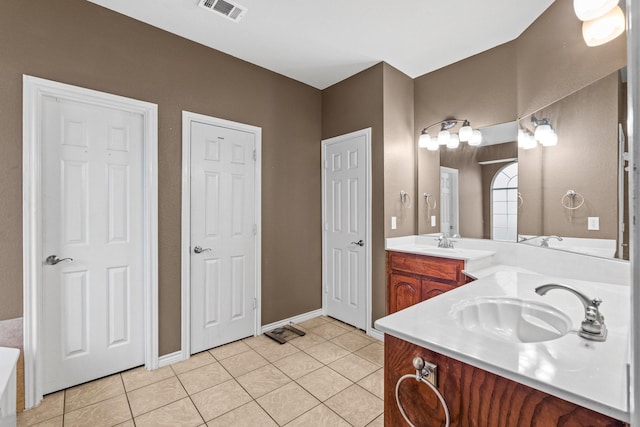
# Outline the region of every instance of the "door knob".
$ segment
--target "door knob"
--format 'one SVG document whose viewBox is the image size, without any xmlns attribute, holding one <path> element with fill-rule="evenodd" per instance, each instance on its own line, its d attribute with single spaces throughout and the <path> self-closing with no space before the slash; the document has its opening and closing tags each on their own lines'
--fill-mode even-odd
<svg viewBox="0 0 640 427">
<path fill-rule="evenodd" d="M 356 242 L 351 242 L 351 244 L 357 245 L 362 247 L 363 245 L 364 247 L 364 242 L 362 239 Z"/>
<path fill-rule="evenodd" d="M 58 255 L 51 255 L 47 257 L 45 261 L 47 265 L 55 265 L 63 261 L 71 262 L 74 260 L 71 258 L 63 258 L 61 259 L 56 256 Z"/>
<path fill-rule="evenodd" d="M 195 246 L 194 248 L 194 252 L 197 254 L 199 254 L 203 252 L 210 252 L 211 250 L 211 248 L 203 248 L 200 246 Z"/>
</svg>

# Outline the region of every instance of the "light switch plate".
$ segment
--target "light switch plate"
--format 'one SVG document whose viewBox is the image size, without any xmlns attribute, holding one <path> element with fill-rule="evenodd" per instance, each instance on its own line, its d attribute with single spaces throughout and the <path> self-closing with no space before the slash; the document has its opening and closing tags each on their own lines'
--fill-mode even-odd
<svg viewBox="0 0 640 427">
<path fill-rule="evenodd" d="M 396 216 L 392 216 L 391 219 L 391 229 L 394 230 L 397 228 L 397 220 Z"/>
<path fill-rule="evenodd" d="M 599 226 L 599 217 L 588 217 L 588 230 L 591 230 L 596 231 L 600 229 Z"/>
<path fill-rule="evenodd" d="M 435 227 L 436 225 L 436 217 L 437 216 L 433 215 L 431 217 L 431 227 Z"/>
</svg>

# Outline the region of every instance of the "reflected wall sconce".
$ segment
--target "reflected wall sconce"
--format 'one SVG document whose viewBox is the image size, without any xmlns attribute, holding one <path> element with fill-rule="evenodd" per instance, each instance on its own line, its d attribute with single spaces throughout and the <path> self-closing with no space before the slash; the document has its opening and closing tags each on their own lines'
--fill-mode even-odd
<svg viewBox="0 0 640 427">
<path fill-rule="evenodd" d="M 582 28 L 582 33 L 586 44 L 591 47 L 604 44 L 614 39 L 624 32 L 625 28 L 625 17 L 623 12 L 618 4 L 619 0 L 574 0 L 574 10 L 579 20 L 583 21 Z"/>
<path fill-rule="evenodd" d="M 536 147 L 538 143 L 546 147 L 558 145 L 558 137 L 556 132 L 548 118 L 538 119 L 534 116 L 531 116 L 531 124 L 535 132 L 531 132 L 527 129 L 520 128 L 518 131 L 518 148 L 531 149 Z"/>
<path fill-rule="evenodd" d="M 426 148 L 430 151 L 438 151 L 439 147 L 442 145 L 452 149 L 458 148 L 461 142 L 466 142 L 471 146 L 477 146 L 481 144 L 482 140 L 482 135 L 480 131 L 472 128 L 468 120 L 451 118 L 440 121 L 428 126 L 422 130 L 417 144 L 421 148 Z M 436 137 L 431 137 L 428 130 L 439 125 L 440 129 Z M 462 124 L 457 134 L 450 131 L 459 124 Z"/>
</svg>

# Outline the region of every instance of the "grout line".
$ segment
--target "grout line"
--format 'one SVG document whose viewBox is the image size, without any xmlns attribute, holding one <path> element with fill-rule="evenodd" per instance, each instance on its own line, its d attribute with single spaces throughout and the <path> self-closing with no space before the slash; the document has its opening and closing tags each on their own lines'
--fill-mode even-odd
<svg viewBox="0 0 640 427">
<path fill-rule="evenodd" d="M 131 420 L 135 427 L 135 422 L 132 409 L 131 406 L 131 402 L 130 404 L 128 393 L 124 384 L 124 380 L 122 377 L 122 373 L 119 373 L 120 377 L 123 388 L 125 392 L 125 396 L 131 417 Z"/>
<path fill-rule="evenodd" d="M 187 394 L 187 397 L 191 402 L 196 411 L 200 417 L 204 424 L 208 423 L 207 422 L 204 418 L 198 407 L 195 403 L 192 398 L 192 395 L 187 392 L 185 387 L 178 375 L 176 375 L 176 377 L 183 388 Z M 188 372 L 190 371 L 185 371 Z"/>
<path fill-rule="evenodd" d="M 358 381 L 360 381 L 374 374 L 384 367 L 375 362 L 356 353 L 357 352 L 377 342 L 371 342 L 354 351 L 333 342 L 332 339 L 354 332 L 362 332 L 357 329 L 345 330 L 345 333 L 329 339 L 314 333 L 310 330 L 306 328 L 305 332 L 317 335 L 324 340 L 320 343 L 316 344 L 305 349 L 302 349 L 292 344 L 297 351 L 272 362 L 266 359 L 256 348 L 260 348 L 261 346 L 254 348 L 242 340 L 237 340 L 243 342 L 249 348 L 244 351 L 225 358 L 218 359 L 208 350 L 203 350 L 208 352 L 213 361 L 181 373 L 182 374 L 204 367 L 213 363 L 218 363 L 222 368 L 231 378 L 221 383 L 194 393 L 194 395 L 208 389 L 232 380 L 243 389 L 251 399 L 251 401 L 224 413 L 213 419 L 218 418 L 249 404 L 252 400 L 254 402 L 277 424 L 276 420 L 269 413 L 258 401 L 259 398 L 276 391 L 288 385 L 292 382 L 310 394 L 319 404 L 293 419 L 296 420 L 321 405 L 327 408 L 341 419 L 348 423 L 341 415 L 325 404 L 325 402 L 345 390 L 355 385 L 376 399 L 385 401 L 376 395 L 363 387 L 357 381 L 353 381 L 332 368 L 329 365 L 350 355 L 354 355 L 376 366 L 375 370 Z M 249 351 L 253 351 L 266 360 L 268 364 L 251 371 L 246 374 L 260 370 L 270 366 L 283 373 L 290 381 L 286 384 L 276 388 L 263 395 L 258 398 L 254 398 L 243 385 L 239 382 L 237 378 L 244 375 L 234 376 L 221 362 L 230 358 L 244 353 Z M 327 367 L 350 382 L 350 385 L 343 390 L 322 401 L 298 382 L 302 378 L 322 368 Z M 320 368 L 313 369 L 296 379 L 293 378 L 275 365 L 275 363 L 287 357 L 292 356 L 299 353 L 306 355 L 321 364 Z M 321 362 L 306 350 L 327 342 L 329 342 L 340 347 L 349 352 L 348 354 L 341 357 L 328 363 Z M 178 374 L 173 368 L 169 365 L 174 377 L 176 378 L 197 412 L 203 422 L 207 422 L 188 392 Z M 118 373 L 127 401 L 132 421 L 135 426 L 136 424 L 129 398 L 129 391 L 125 388 L 124 383 L 123 373 Z M 63 390 L 63 426 L 66 415 L 66 402 L 67 398 L 66 393 L 68 389 Z M 323 325 L 340 322 L 328 317 L 320 317 L 324 321 Z M 172 378 L 167 377 L 130 391 L 132 392 L 151 385 Z M 184 397 L 146 412 L 145 414 L 162 408 L 184 399 Z M 375 421 L 380 415 L 379 413 L 369 424 Z M 107 399 L 100 400 L 102 401 L 91 403 L 93 404 L 101 402 Z"/>
</svg>

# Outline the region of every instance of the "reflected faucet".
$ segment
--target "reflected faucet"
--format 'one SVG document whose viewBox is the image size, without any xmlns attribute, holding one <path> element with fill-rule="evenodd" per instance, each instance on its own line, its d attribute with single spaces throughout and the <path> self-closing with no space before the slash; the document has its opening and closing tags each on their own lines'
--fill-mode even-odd
<svg viewBox="0 0 640 427">
<path fill-rule="evenodd" d="M 455 243 L 455 241 L 451 240 L 448 238 L 446 233 L 442 233 L 436 240 L 438 241 L 438 248 L 447 248 L 452 249 L 454 248 L 453 243 Z"/>
<path fill-rule="evenodd" d="M 561 241 L 564 240 L 560 237 L 555 235 L 552 235 L 542 238 L 540 245 L 542 247 L 548 248 L 549 246 L 549 239 L 553 238 L 559 240 L 557 241 Z"/>
<path fill-rule="evenodd" d="M 606 341 L 607 329 L 604 323 L 604 318 L 599 311 L 599 306 L 603 301 L 598 298 L 591 299 L 572 287 L 561 284 L 552 283 L 540 286 L 535 289 L 536 293 L 542 296 L 546 294 L 549 290 L 556 289 L 563 289 L 572 293 L 578 297 L 584 306 L 585 310 L 585 318 L 582 322 L 579 336 L 589 340 L 598 341 Z"/>
</svg>

